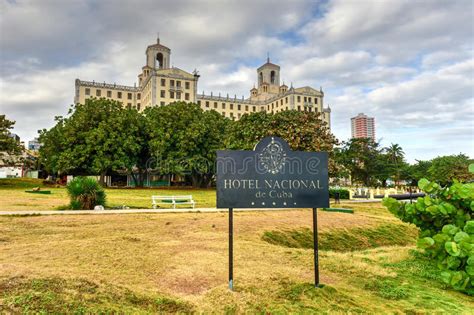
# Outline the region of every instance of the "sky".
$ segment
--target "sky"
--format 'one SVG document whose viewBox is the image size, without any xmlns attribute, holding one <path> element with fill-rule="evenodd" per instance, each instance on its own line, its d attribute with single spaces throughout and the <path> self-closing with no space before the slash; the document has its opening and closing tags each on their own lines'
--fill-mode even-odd
<svg viewBox="0 0 474 315">
<path fill-rule="evenodd" d="M 470 0 L 386 0 L 272 1 L 260 0 L 220 1 L 104 0 L 100 1 L 62 0 L 0 0 L 0 112 L 16 122 L 14 131 L 26 142 L 36 136 L 39 129 L 53 127 L 55 116 L 66 115 L 74 99 L 74 79 L 132 85 L 137 82 L 137 76 L 145 62 L 145 47 L 155 42 L 159 31 L 161 43 L 172 49 L 171 62 L 174 66 L 190 72 L 196 69 L 200 72 L 199 92 L 248 97 L 257 77 L 256 68 L 265 62 L 268 52 L 272 62 L 281 65 L 281 79 L 288 85 L 322 87 L 325 94 L 324 103 L 331 108 L 331 130 L 341 142 L 350 138 L 350 118 L 361 112 L 376 118 L 376 139 L 385 147 L 395 142 L 402 147 L 409 162 L 431 159 L 437 156 L 464 153 L 474 159 L 474 2 Z"/>
</svg>

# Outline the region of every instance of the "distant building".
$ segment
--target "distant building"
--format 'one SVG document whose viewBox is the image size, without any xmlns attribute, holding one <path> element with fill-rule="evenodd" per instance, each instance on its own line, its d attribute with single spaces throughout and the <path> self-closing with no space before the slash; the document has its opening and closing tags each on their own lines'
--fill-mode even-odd
<svg viewBox="0 0 474 315">
<path fill-rule="evenodd" d="M 28 150 L 35 151 L 39 151 L 40 147 L 41 147 L 41 143 L 40 143 L 38 138 L 34 138 L 33 140 L 29 141 L 28 142 Z"/>
<path fill-rule="evenodd" d="M 375 122 L 373 117 L 369 117 L 363 114 L 364 113 L 360 113 L 355 117 L 351 118 L 351 130 L 352 138 L 370 138 L 375 141 Z"/>
</svg>

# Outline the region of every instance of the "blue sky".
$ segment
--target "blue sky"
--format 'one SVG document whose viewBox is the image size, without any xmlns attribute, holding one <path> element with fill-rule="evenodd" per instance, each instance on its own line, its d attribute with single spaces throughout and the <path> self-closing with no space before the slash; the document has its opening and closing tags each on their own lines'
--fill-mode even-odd
<svg viewBox="0 0 474 315">
<path fill-rule="evenodd" d="M 0 112 L 17 121 L 15 131 L 26 141 L 34 137 L 38 129 L 52 127 L 54 116 L 65 115 L 74 98 L 74 78 L 133 85 L 145 60 L 145 47 L 156 40 L 156 33 L 160 32 L 161 42 L 172 49 L 172 65 L 188 71 L 199 69 L 201 76 L 198 90 L 247 97 L 256 79 L 256 67 L 265 61 L 268 51 L 273 61 L 281 66 L 281 77 L 287 85 L 322 87 L 325 93 L 325 104 L 332 108 L 332 131 L 342 141 L 350 137 L 350 118 L 360 112 L 375 117 L 377 134 L 383 145 L 397 143 L 402 146 L 409 161 L 463 152 L 474 158 L 474 68 L 473 49 L 474 29 L 473 2 L 469 0 L 443 1 L 338 0 L 334 1 L 135 1 L 115 0 L 93 1 L 20 1 L 0 1 Z"/>
</svg>

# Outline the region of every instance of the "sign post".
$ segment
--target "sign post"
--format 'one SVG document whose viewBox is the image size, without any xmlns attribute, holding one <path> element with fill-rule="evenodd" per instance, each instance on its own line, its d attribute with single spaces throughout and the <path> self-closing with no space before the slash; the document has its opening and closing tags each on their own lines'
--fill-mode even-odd
<svg viewBox="0 0 474 315">
<path fill-rule="evenodd" d="M 315 279 L 315 287 L 319 287 L 319 258 L 318 241 L 318 237 L 317 216 L 317 208 L 313 208 L 313 239 L 314 245 L 313 243 L 314 253 L 314 265 L 315 271 L 314 269 Z"/>
<path fill-rule="evenodd" d="M 229 288 L 232 292 L 233 290 L 233 209 L 229 207 Z"/>
<path fill-rule="evenodd" d="M 328 172 L 328 152 L 314 152 L 292 151 L 289 146 L 283 139 L 276 137 L 266 137 L 258 143 L 253 151 L 233 151 L 229 150 L 217 151 L 217 208 L 229 208 L 229 289 L 233 291 L 233 210 L 237 208 L 312 208 L 313 214 L 314 258 L 315 270 L 315 287 L 319 286 L 318 236 L 317 231 L 317 207 L 329 207 Z"/>
</svg>

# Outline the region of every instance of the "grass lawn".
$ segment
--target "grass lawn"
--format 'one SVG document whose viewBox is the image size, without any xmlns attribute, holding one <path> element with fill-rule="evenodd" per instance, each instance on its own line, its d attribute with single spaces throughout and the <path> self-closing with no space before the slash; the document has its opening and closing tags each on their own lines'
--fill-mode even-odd
<svg viewBox="0 0 474 315">
<path fill-rule="evenodd" d="M 400 223 L 378 204 L 357 204 L 355 214 L 319 212 L 321 282 L 326 286 L 317 289 L 313 287 L 313 255 L 309 230 L 311 226 L 311 210 L 299 210 L 264 212 L 235 212 L 234 274 L 235 292 L 227 290 L 227 223 L 227 213 L 199 213 L 106 215 L 96 216 L 91 215 L 0 217 L 0 313 L 116 313 L 247 313 L 268 314 L 328 312 L 375 313 L 433 313 L 472 314 L 474 303 L 472 297 L 447 289 L 441 281 L 434 265 L 414 248 L 417 232 L 413 227 Z"/>
<path fill-rule="evenodd" d="M 69 199 L 65 188 L 53 188 L 42 185 L 42 181 L 40 180 L 21 178 L 23 179 L 0 179 L 0 211 L 17 210 L 45 210 L 66 209 L 69 203 Z M 215 207 L 215 189 L 177 189 L 165 188 L 143 189 L 119 189 L 112 188 L 106 190 L 108 207 L 117 207 L 125 205 L 131 208 L 151 208 L 151 195 L 176 195 L 191 194 L 196 202 L 196 207 Z M 40 187 L 44 190 L 50 190 L 52 194 L 48 195 L 27 193 L 25 190 L 29 190 L 34 187 Z"/>
</svg>

